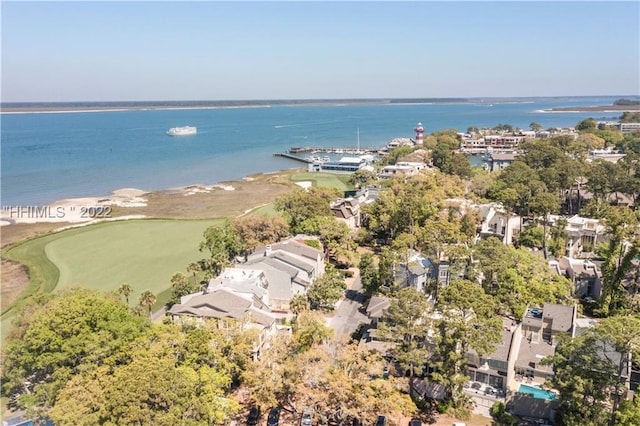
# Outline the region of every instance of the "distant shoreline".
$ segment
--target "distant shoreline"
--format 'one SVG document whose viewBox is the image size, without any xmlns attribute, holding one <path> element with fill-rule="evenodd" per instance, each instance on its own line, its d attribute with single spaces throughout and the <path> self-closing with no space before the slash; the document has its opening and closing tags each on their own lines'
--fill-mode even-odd
<svg viewBox="0 0 640 426">
<path fill-rule="evenodd" d="M 541 112 L 591 112 L 589 111 L 598 112 L 636 112 L 640 111 L 640 105 L 608 105 L 604 106 L 593 106 L 571 107 L 560 107 L 541 110 Z"/>
<path fill-rule="evenodd" d="M 491 105 L 505 102 L 512 103 L 516 100 L 527 103 L 538 100 L 555 99 L 548 97 L 539 98 L 417 98 L 405 99 L 345 99 L 271 100 L 233 101 L 149 101 L 135 102 L 131 101 L 119 102 L 4 102 L 0 104 L 0 114 L 48 113 L 99 112 L 110 112 L 140 110 L 174 110 L 207 109 L 252 108 L 268 108 L 274 106 L 329 106 L 352 105 L 396 105 L 419 104 L 470 104 Z M 541 110 L 545 112 L 611 112 L 640 111 L 640 106 L 636 105 L 629 106 L 617 105 L 596 105 L 592 106 L 557 107 Z"/>
</svg>

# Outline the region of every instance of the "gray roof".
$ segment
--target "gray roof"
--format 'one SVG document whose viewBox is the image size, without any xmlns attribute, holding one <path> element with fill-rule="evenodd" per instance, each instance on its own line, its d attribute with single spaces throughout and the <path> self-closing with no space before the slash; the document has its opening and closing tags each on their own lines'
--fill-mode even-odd
<svg viewBox="0 0 640 426">
<path fill-rule="evenodd" d="M 503 318 L 503 325 L 502 338 L 501 342 L 497 344 L 495 350 L 491 354 L 482 356 L 485 358 L 502 361 L 507 361 L 509 356 L 509 352 L 511 347 L 515 327 L 511 320 Z M 471 349 L 468 353 L 477 354 L 475 350 Z"/>
<path fill-rule="evenodd" d="M 550 365 L 541 365 L 540 363 L 545 357 L 554 355 L 555 351 L 555 347 L 545 342 L 535 343 L 529 343 L 528 340 L 523 338 L 515 365 L 517 368 L 537 370 L 551 373 L 554 368 Z"/>
<path fill-rule="evenodd" d="M 292 266 L 308 273 L 312 273 L 315 269 L 315 265 L 310 262 L 305 260 L 298 256 L 293 256 L 289 253 L 278 250 L 271 253 L 270 257 L 281 262 Z"/>
<path fill-rule="evenodd" d="M 523 324 L 530 327 L 543 328 L 544 323 L 550 323 L 552 331 L 561 332 L 571 332 L 573 327 L 575 306 L 566 306 L 557 304 L 545 303 L 542 309 L 536 308 L 527 308 L 523 321 Z"/>
<path fill-rule="evenodd" d="M 552 418 L 553 411 L 559 406 L 559 399 L 551 400 L 536 398 L 525 395 L 516 395 L 511 398 L 510 404 L 513 408 L 513 414 L 523 417 L 554 420 Z"/>
<path fill-rule="evenodd" d="M 284 300 L 288 301 L 292 298 L 291 291 L 291 283 L 293 279 L 289 271 L 284 269 L 294 269 L 277 267 L 267 261 L 271 260 L 267 258 L 262 261 L 249 264 L 240 264 L 236 266 L 240 268 L 257 269 L 263 271 L 269 284 L 267 291 L 269 295 L 269 300 Z M 297 271 L 294 270 L 296 275 Z"/>
<path fill-rule="evenodd" d="M 424 275 L 429 273 L 429 269 L 425 267 L 422 263 L 418 261 L 413 261 L 415 262 L 410 262 L 408 265 L 408 270 L 414 275 L 419 276 Z"/>
<path fill-rule="evenodd" d="M 370 300 L 366 310 L 367 314 L 370 318 L 381 318 L 384 312 L 390 305 L 390 300 L 385 297 L 372 296 Z"/>
<path fill-rule="evenodd" d="M 275 317 L 269 312 L 264 304 L 258 304 L 262 309 L 255 306 L 253 302 L 260 302 L 254 297 L 247 297 L 238 294 L 229 289 L 221 288 L 213 292 L 207 293 L 196 293 L 182 299 L 182 303 L 173 305 L 168 313 L 174 315 L 183 315 L 207 318 L 230 318 L 239 319 L 247 315 L 251 316 L 254 321 L 264 326 L 271 326 L 275 321 Z"/>
<path fill-rule="evenodd" d="M 278 250 L 283 250 L 288 252 L 294 254 L 308 258 L 316 261 L 318 257 L 323 258 L 325 254 L 320 250 L 318 250 L 305 244 L 292 239 L 290 239 L 285 241 L 277 243 L 271 245 L 273 251 Z"/>
<path fill-rule="evenodd" d="M 566 306 L 557 304 L 545 303 L 543 307 L 543 316 L 544 320 L 552 319 L 551 329 L 554 331 L 565 332 L 571 332 L 573 326 L 575 306 Z"/>
</svg>

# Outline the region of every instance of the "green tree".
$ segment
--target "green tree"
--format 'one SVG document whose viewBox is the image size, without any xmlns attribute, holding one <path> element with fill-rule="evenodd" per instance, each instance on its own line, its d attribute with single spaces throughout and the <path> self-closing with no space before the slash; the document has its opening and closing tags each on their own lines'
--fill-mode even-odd
<svg viewBox="0 0 640 426">
<path fill-rule="evenodd" d="M 395 293 L 390 301 L 390 305 L 385 314 L 385 321 L 379 325 L 379 332 L 390 340 L 396 341 L 397 345 L 391 351 L 395 360 L 399 362 L 403 369 L 410 371 L 410 385 L 413 385 L 413 379 L 417 369 L 423 367 L 430 353 L 426 345 L 427 337 L 431 325 L 430 314 L 433 310 L 433 306 L 427 299 L 425 295 L 411 287 L 404 287 Z"/>
<path fill-rule="evenodd" d="M 99 295 L 93 291 L 77 288 L 70 288 L 60 291 L 54 298 L 46 300 L 35 310 L 26 309 L 18 313 L 18 320 L 26 326 L 15 329 L 13 334 L 7 338 L 4 355 L 3 382 L 3 395 L 16 397 L 19 407 L 44 416 L 54 404 L 60 391 L 74 375 L 84 371 L 88 374 L 101 366 L 109 366 L 125 362 L 129 358 L 128 345 L 145 334 L 149 327 L 148 322 L 131 314 L 127 306 L 119 300 Z M 28 322 L 21 316 L 28 315 Z"/>
<path fill-rule="evenodd" d="M 307 298 L 305 295 L 301 294 L 296 294 L 296 295 L 292 297 L 290 304 L 290 308 L 293 313 L 297 315 L 301 312 L 307 309 L 308 309 L 308 303 Z"/>
<path fill-rule="evenodd" d="M 349 179 L 349 183 L 356 188 L 360 188 L 369 184 L 377 179 L 377 175 L 374 171 L 363 169 L 359 169 L 350 175 Z"/>
<path fill-rule="evenodd" d="M 152 306 L 156 303 L 157 299 L 156 295 L 151 292 L 152 291 L 146 290 L 140 296 L 139 301 L 139 305 L 148 307 L 148 312 L 150 317 L 151 316 L 151 312 Z"/>
<path fill-rule="evenodd" d="M 201 289 L 199 285 L 189 281 L 187 276 L 180 272 L 176 272 L 171 279 L 171 285 L 172 291 L 171 295 L 170 304 L 175 304 L 180 303 L 181 297 L 198 291 Z"/>
<path fill-rule="evenodd" d="M 328 266 L 326 269 L 324 274 L 317 278 L 308 290 L 307 295 L 310 305 L 314 309 L 318 309 L 333 310 L 336 302 L 343 296 L 346 285 L 341 272 L 332 267 Z"/>
<path fill-rule="evenodd" d="M 292 339 L 297 351 L 304 352 L 315 346 L 320 344 L 330 338 L 333 334 L 333 330 L 326 325 L 326 321 L 322 315 L 316 312 L 310 311 L 305 311 L 299 314 L 294 325 Z"/>
<path fill-rule="evenodd" d="M 204 239 L 200 244 L 200 251 L 209 254 L 209 258 L 205 259 L 201 264 L 202 269 L 209 272 L 211 276 L 216 276 L 227 266 L 231 264 L 233 259 L 242 253 L 242 247 L 239 236 L 232 224 L 229 220 L 225 220 L 222 224 L 214 225 L 207 228 L 203 235 Z"/>
<path fill-rule="evenodd" d="M 495 297 L 501 312 L 516 319 L 520 319 L 528 305 L 540 305 L 547 302 L 554 303 L 562 303 L 569 299 L 570 293 L 570 282 L 565 278 L 552 273 L 549 269 L 546 260 L 533 254 L 525 249 L 505 246 L 496 238 L 489 238 L 478 243 L 475 248 L 474 255 L 480 273 L 475 274 L 483 277 L 482 285 L 486 292 Z"/>
<path fill-rule="evenodd" d="M 610 208 L 605 219 L 609 241 L 604 245 L 600 246 L 599 253 L 605 259 L 601 267 L 602 273 L 602 292 L 597 313 L 604 317 L 614 314 L 624 312 L 628 307 L 627 293 L 623 283 L 626 274 L 632 270 L 634 266 L 632 262 L 639 254 L 639 248 L 635 237 L 638 221 L 636 213 L 625 207 Z"/>
<path fill-rule="evenodd" d="M 605 319 L 597 326 L 574 338 L 563 336 L 559 343 L 553 356 L 545 358 L 542 363 L 554 366 L 554 375 L 551 379 L 551 385 L 560 392 L 561 403 L 558 412 L 561 422 L 566 425 L 582 425 L 595 426 L 616 424 L 620 398 L 626 391 L 621 373 L 626 369 L 630 354 L 637 355 L 640 336 L 640 318 L 627 316 L 619 316 Z"/>
<path fill-rule="evenodd" d="M 277 211 L 282 212 L 287 219 L 292 233 L 299 233 L 299 227 L 305 220 L 320 216 L 333 216 L 329 204 L 340 196 L 336 189 L 311 187 L 307 190 L 302 189 L 298 189 L 289 192 L 279 197 L 274 201 L 274 205 Z"/>
<path fill-rule="evenodd" d="M 592 131 L 597 129 L 597 121 L 592 118 L 588 118 L 583 120 L 576 124 L 575 129 L 579 131 Z"/>
<path fill-rule="evenodd" d="M 130 284 L 126 283 L 123 283 L 118 289 L 118 293 L 124 296 L 126 301 L 127 305 L 129 304 L 129 296 L 133 293 L 133 289 Z"/>
<path fill-rule="evenodd" d="M 187 267 L 187 272 L 191 272 L 192 273 L 193 281 L 194 286 L 197 285 L 196 279 L 196 275 L 197 273 L 202 271 L 202 269 L 200 263 L 196 262 L 191 262 Z"/>
<path fill-rule="evenodd" d="M 278 216 L 250 215 L 248 216 L 243 216 L 233 219 L 232 224 L 238 239 L 240 254 L 247 256 L 255 250 L 258 245 L 266 245 L 275 242 L 288 235 L 289 227 L 287 223 L 283 217 Z"/>
<path fill-rule="evenodd" d="M 379 280 L 378 271 L 375 263 L 375 259 L 372 253 L 366 252 L 361 257 L 358 267 L 360 272 L 360 276 L 363 288 L 365 294 L 372 295 L 379 289 Z"/>
<path fill-rule="evenodd" d="M 437 332 L 434 360 L 438 371 L 432 375 L 435 381 L 445 385 L 448 389 L 448 395 L 454 408 L 463 408 L 467 400 L 463 390 L 464 384 L 468 381 L 467 370 L 467 355 L 471 349 L 475 350 L 480 356 L 492 353 L 497 343 L 501 342 L 503 325 L 500 317 L 496 315 L 497 309 L 497 304 L 491 296 L 485 293 L 481 286 L 471 281 L 456 279 L 442 289 L 438 302 L 438 309 L 442 314 L 442 319 L 437 322 Z"/>
<path fill-rule="evenodd" d="M 518 424 L 518 420 L 508 412 L 505 404 L 501 401 L 494 403 L 490 410 L 490 414 L 493 419 L 493 426 L 515 426 Z"/>
</svg>

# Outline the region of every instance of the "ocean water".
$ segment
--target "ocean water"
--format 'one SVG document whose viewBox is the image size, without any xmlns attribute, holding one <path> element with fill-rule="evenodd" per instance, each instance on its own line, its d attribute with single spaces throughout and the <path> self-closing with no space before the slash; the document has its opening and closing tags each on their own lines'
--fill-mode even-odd
<svg viewBox="0 0 640 426">
<path fill-rule="evenodd" d="M 539 111 L 547 108 L 571 106 L 610 105 L 621 96 L 608 97 L 582 97 L 498 100 L 484 99 L 474 103 L 452 104 L 415 104 L 347 105 L 244 107 L 205 109 L 140 110 L 87 112 L 0 114 L 1 165 L 1 206 L 41 205 L 65 198 L 107 195 L 117 188 L 132 187 L 148 190 L 159 190 L 193 184 L 211 184 L 238 179 L 251 174 L 300 167 L 304 164 L 272 155 L 295 146 L 356 147 L 358 132 L 360 147 L 381 147 L 394 137 L 414 137 L 413 128 L 422 121 L 426 135 L 437 130 L 454 128 L 464 132 L 469 126 L 486 127 L 507 124 L 528 129 L 531 122 L 538 122 L 544 127 L 572 127 L 584 118 L 617 119 L 619 113 L 567 112 L 550 113 Z M 185 125 L 198 126 L 198 135 L 184 137 L 166 136 L 167 128 Z"/>
</svg>

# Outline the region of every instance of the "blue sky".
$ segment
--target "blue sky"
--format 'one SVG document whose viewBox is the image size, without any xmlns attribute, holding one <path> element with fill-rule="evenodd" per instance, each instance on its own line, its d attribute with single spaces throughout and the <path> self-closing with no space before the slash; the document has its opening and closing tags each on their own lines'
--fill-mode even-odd
<svg viewBox="0 0 640 426">
<path fill-rule="evenodd" d="M 640 1 L 609 2 L 518 2 L 512 1 L 426 2 L 316 2 L 304 1 L 282 2 L 123 2 L 21 2 L 1 1 L 2 70 L 1 100 L 5 102 L 26 101 L 204 100 L 265 99 L 453 97 L 607 95 L 640 95 Z"/>
</svg>

